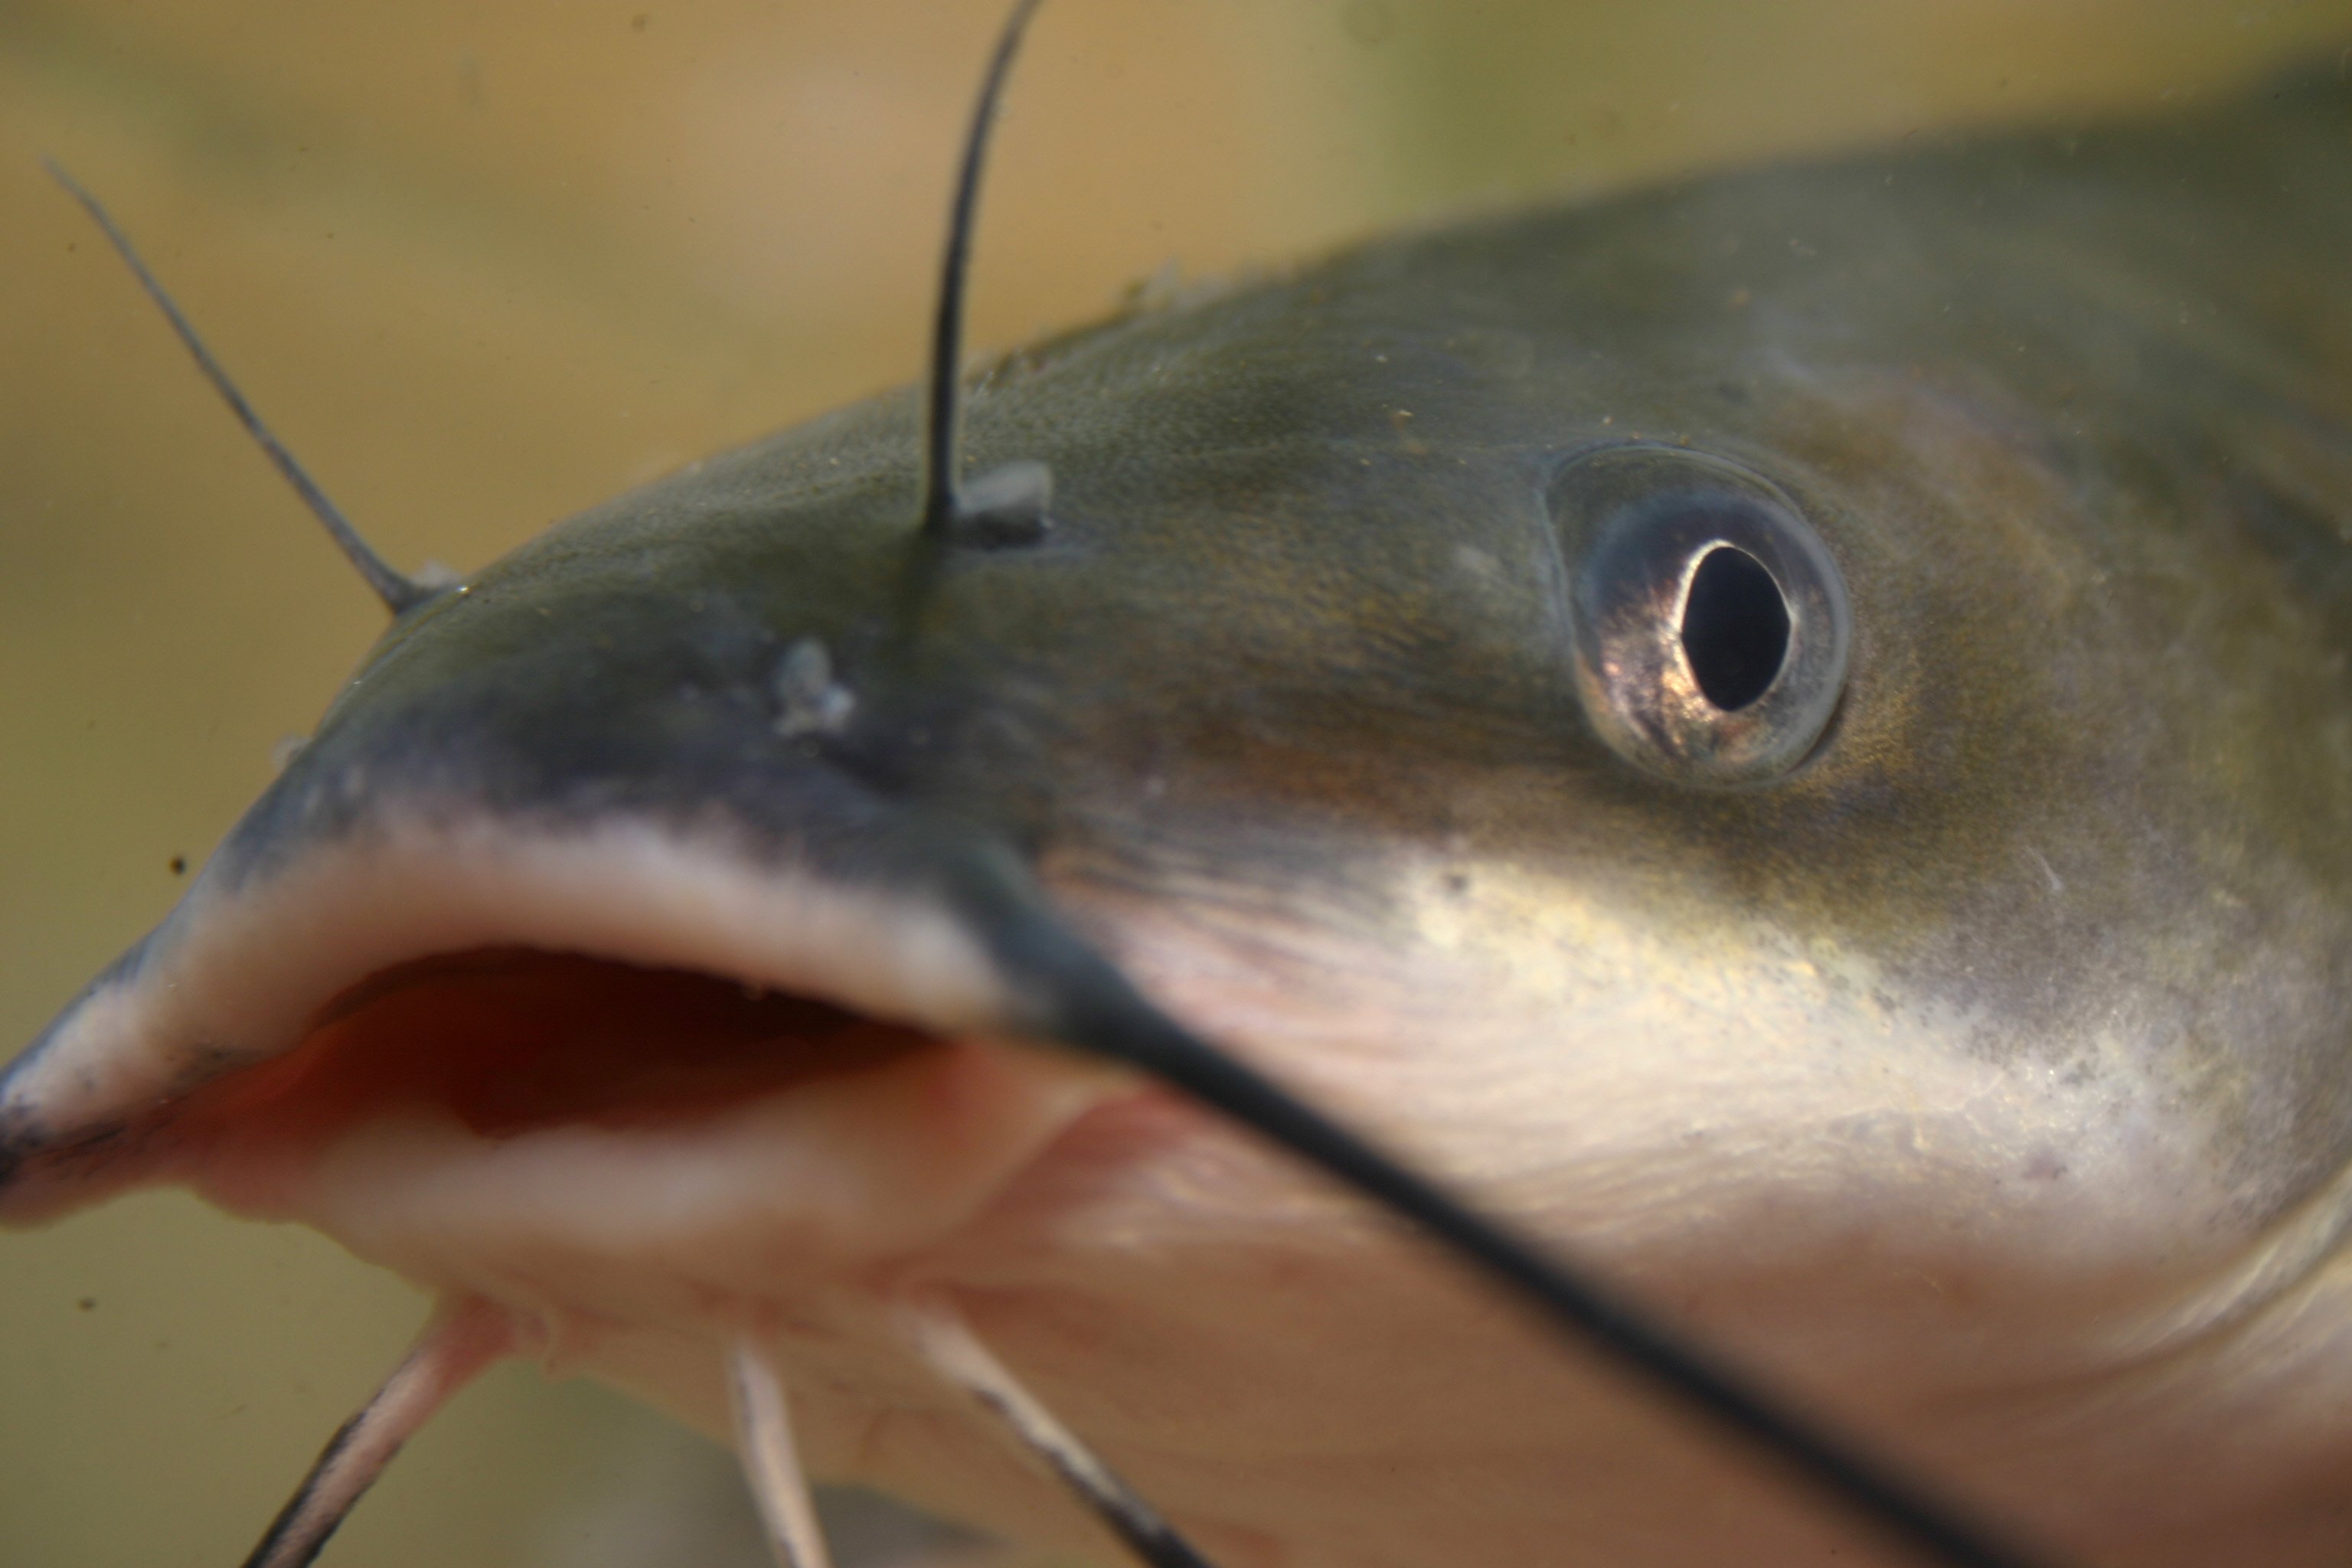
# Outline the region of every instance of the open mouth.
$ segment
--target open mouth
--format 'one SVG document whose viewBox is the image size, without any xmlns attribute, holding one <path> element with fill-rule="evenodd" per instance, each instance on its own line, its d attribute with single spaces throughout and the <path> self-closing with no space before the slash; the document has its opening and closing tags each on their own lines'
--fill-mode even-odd
<svg viewBox="0 0 2352 1568">
<path fill-rule="evenodd" d="M 425 834 L 328 847 L 266 880 L 201 886 L 150 942 L 77 1004 L 0 1084 L 1 1208 L 38 1218 L 133 1185 L 182 1182 L 236 1213 L 313 1224 L 363 1255 L 430 1284 L 626 1321 L 766 1292 L 779 1279 L 832 1279 L 916 1257 L 974 1216 L 1088 1108 L 1136 1085 L 1020 1042 L 1003 1025 L 994 981 L 953 918 L 915 895 L 863 890 L 752 861 L 734 848 L 628 828 L 559 838 Z"/>
<path fill-rule="evenodd" d="M 677 1127 L 814 1079 L 877 1067 L 940 1041 L 909 1026 L 881 1022 L 825 1002 L 694 973 L 506 946 L 422 958 L 367 976 L 319 1011 L 298 1048 L 196 1094 L 182 1120 L 227 1137 L 232 1127 L 267 1128 L 274 1138 L 319 1136 L 402 1107 L 437 1107 L 481 1138 L 509 1138 L 566 1123 L 608 1129 Z"/>
<path fill-rule="evenodd" d="M 715 1300 L 768 1299 L 782 1282 L 835 1280 L 915 1257 L 972 1216 L 1088 1102 L 1080 1074 L 1016 1045 L 887 1021 L 830 1001 L 685 970 L 498 944 L 394 963 L 345 987 L 314 1013 L 293 1048 L 207 1084 L 172 1106 L 146 1176 L 184 1182 L 240 1213 L 303 1219 L 412 1276 L 522 1303 L 619 1320 L 706 1316 Z"/>
<path fill-rule="evenodd" d="M 1029 1039 L 970 925 L 918 882 L 825 877 L 721 835 L 678 834 L 639 821 L 562 834 L 442 819 L 327 842 L 257 874 L 217 856 L 177 911 L 79 999 L 0 1081 L 0 1213 L 12 1219 L 51 1215 L 130 1186 L 182 1183 L 236 1213 L 306 1223 L 441 1296 L 446 1310 L 298 1493 L 257 1562 L 319 1540 L 414 1427 L 483 1363 L 516 1352 L 650 1389 L 709 1425 L 719 1382 L 737 1391 L 738 1441 L 757 1457 L 782 1439 L 781 1344 L 832 1382 L 884 1367 L 936 1403 L 938 1387 L 1002 1380 L 940 1303 L 956 1251 L 980 1230 L 1047 1244 L 1029 1177 L 1062 1172 L 1078 1122 L 1160 1091 Z"/>
</svg>

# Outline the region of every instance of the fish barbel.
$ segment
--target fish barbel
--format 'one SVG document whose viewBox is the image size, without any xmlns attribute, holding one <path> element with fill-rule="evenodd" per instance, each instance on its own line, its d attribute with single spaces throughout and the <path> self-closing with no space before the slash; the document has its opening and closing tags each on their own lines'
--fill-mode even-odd
<svg viewBox="0 0 2352 1568">
<path fill-rule="evenodd" d="M 1093 1549 L 1100 1538 L 913 1355 L 893 1307 L 939 1298 L 1201 1542 L 1232 1563 L 1796 1562 L 1867 1548 L 1846 1521 L 1599 1363 L 1572 1360 L 1360 1205 L 1169 1094 L 1027 1048 L 995 933 L 948 889 L 973 863 L 1021 880 L 1176 1020 L 1265 1068 L 1978 1508 L 2090 1562 L 2336 1561 L 2345 1549 L 2343 1289 L 2348 857 L 2346 519 L 2352 514 L 2352 99 L 2326 81 L 2192 115 L 1748 173 L 1378 244 L 1212 302 L 1138 314 L 1015 354 L 984 378 L 970 410 L 974 473 L 1052 474 L 1007 491 L 1036 528 L 919 535 L 914 404 L 889 397 L 705 464 L 578 519 L 405 614 L 163 928 L 82 996 L 0 1085 L 10 1213 L 34 1219 L 140 1182 L 184 1181 L 236 1211 L 306 1220 L 417 1279 L 505 1310 L 524 1345 L 723 1427 L 725 1348 L 750 1333 L 783 1363 L 813 1460 L 1005 1530 Z"/>
</svg>

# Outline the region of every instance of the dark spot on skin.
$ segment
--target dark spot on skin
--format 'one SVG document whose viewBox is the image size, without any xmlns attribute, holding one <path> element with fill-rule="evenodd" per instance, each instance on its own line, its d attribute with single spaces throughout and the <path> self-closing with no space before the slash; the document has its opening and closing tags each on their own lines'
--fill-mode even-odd
<svg viewBox="0 0 2352 1568">
<path fill-rule="evenodd" d="M 184 875 L 187 869 L 187 860 L 185 855 L 173 855 L 168 862 L 168 869 L 174 877 Z"/>
<path fill-rule="evenodd" d="M 94 1310 L 98 1305 L 97 1298 L 85 1296 L 77 1300 L 77 1310 L 86 1312 Z"/>
</svg>

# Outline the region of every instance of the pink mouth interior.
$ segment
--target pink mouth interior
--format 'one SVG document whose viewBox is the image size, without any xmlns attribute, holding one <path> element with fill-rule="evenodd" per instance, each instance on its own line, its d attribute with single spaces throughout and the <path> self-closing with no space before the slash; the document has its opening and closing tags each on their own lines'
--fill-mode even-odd
<svg viewBox="0 0 2352 1568">
<path fill-rule="evenodd" d="M 489 948 L 420 960 L 373 974 L 322 1008 L 294 1051 L 239 1071 L 188 1098 L 173 1120 L 194 1148 L 331 1137 L 360 1119 L 411 1104 L 439 1107 L 481 1136 L 501 1138 L 563 1122 L 617 1129 L 677 1124 L 798 1083 L 883 1065 L 938 1042 L 917 1029 L 870 1019 L 828 1004 L 694 973 L 520 948 Z"/>
</svg>

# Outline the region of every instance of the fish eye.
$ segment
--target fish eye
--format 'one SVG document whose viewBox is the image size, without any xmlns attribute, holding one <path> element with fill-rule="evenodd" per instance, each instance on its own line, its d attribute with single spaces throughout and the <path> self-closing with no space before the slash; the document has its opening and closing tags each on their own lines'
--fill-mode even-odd
<svg viewBox="0 0 2352 1568">
<path fill-rule="evenodd" d="M 1717 543 L 1697 559 L 1685 598 L 1680 632 L 1685 659 L 1704 697 L 1720 710 L 1730 713 L 1749 706 L 1769 689 L 1785 664 L 1792 624 L 1785 597 L 1769 571 L 1749 554 L 1728 543 Z"/>
<path fill-rule="evenodd" d="M 1723 459 L 1689 451 L 1635 444 L 1587 453 L 1564 466 L 1550 486 L 1549 501 L 1566 559 L 1577 689 L 1597 731 L 1619 753 L 1649 771 L 1687 783 L 1717 785 L 1757 783 L 1787 773 L 1811 755 L 1835 710 L 1845 683 L 1851 617 L 1838 566 L 1796 503 L 1769 480 Z"/>
</svg>

